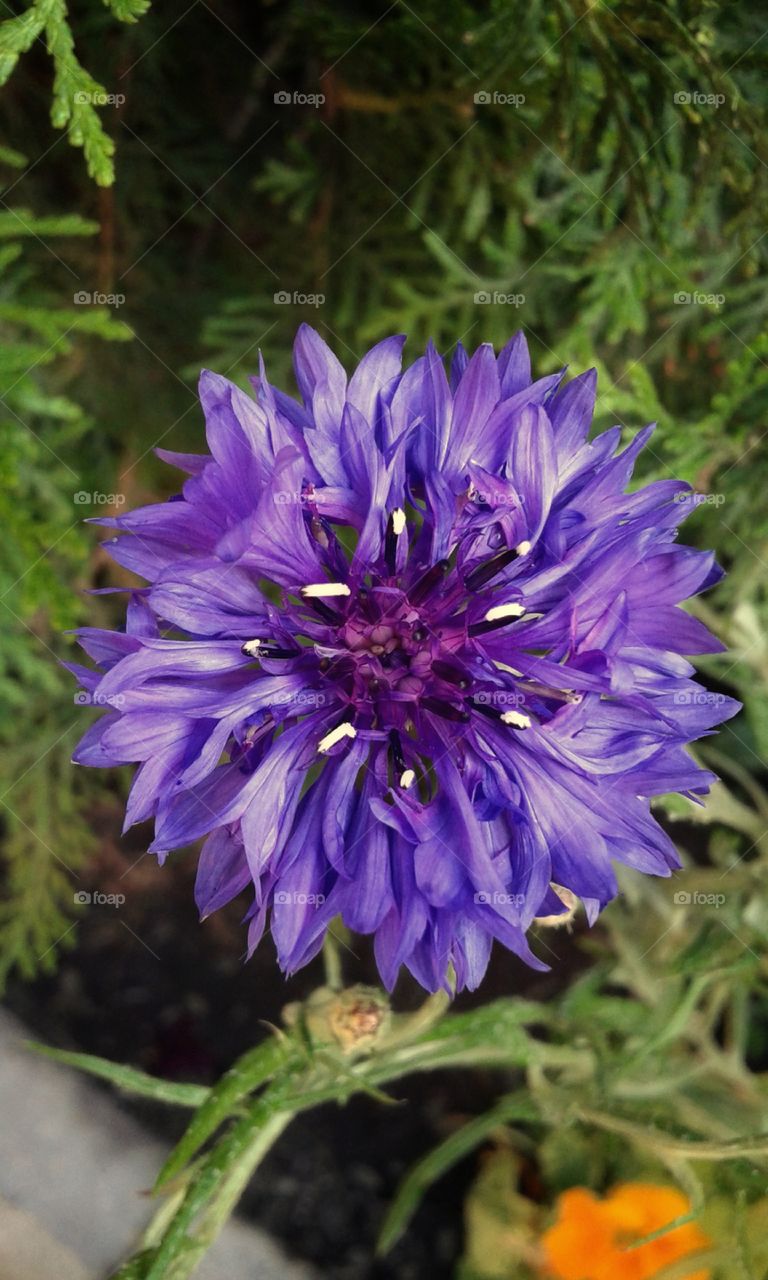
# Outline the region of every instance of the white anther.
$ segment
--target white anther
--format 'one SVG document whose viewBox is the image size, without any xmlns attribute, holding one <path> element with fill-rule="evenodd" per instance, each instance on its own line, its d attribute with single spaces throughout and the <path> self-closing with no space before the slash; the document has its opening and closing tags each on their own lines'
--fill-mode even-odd
<svg viewBox="0 0 768 1280">
<path fill-rule="evenodd" d="M 391 514 L 392 529 L 395 536 L 400 536 L 405 528 L 406 524 L 406 515 L 403 509 L 397 508 Z"/>
<path fill-rule="evenodd" d="M 488 610 L 484 616 L 484 620 L 490 622 L 508 617 L 517 618 L 522 617 L 526 611 L 525 606 L 516 602 L 512 602 L 495 606 Z"/>
<path fill-rule="evenodd" d="M 241 652 L 245 655 L 251 657 L 257 657 L 259 651 L 263 644 L 262 640 L 255 638 L 244 643 L 241 648 Z"/>
<path fill-rule="evenodd" d="M 325 754 L 335 745 L 346 737 L 353 738 L 357 737 L 357 731 L 354 726 L 349 722 L 343 722 L 330 731 L 320 742 L 317 749 L 319 753 Z"/>
<path fill-rule="evenodd" d="M 530 728 L 532 722 L 530 717 L 523 713 L 514 710 L 510 710 L 502 714 L 501 719 L 504 723 L 519 729 L 523 729 Z"/>
<path fill-rule="evenodd" d="M 524 540 L 517 545 L 515 549 L 519 557 L 525 555 L 531 550 L 532 544 L 529 540 Z"/>
<path fill-rule="evenodd" d="M 349 596 L 351 593 L 348 584 L 337 582 L 325 582 L 309 584 L 301 588 L 301 594 L 306 598 L 330 597 Z"/>
<path fill-rule="evenodd" d="M 405 790 L 409 789 L 412 785 L 416 778 L 415 770 L 407 769 L 401 774 L 399 781 L 399 786 Z"/>
</svg>

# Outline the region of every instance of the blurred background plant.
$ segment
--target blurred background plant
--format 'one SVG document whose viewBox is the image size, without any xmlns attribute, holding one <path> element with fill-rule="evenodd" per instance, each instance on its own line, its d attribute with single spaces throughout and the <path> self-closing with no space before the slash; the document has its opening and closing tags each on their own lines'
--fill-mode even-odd
<svg viewBox="0 0 768 1280">
<path fill-rule="evenodd" d="M 545 1227 L 540 1208 L 569 1185 L 606 1189 L 621 1180 L 677 1182 L 695 1206 L 738 1205 L 737 1242 L 717 1275 L 763 1277 L 767 1265 L 750 1244 L 750 1214 L 766 1192 L 761 1152 L 732 1160 L 688 1160 L 680 1142 L 723 1143 L 764 1131 L 768 1046 L 766 865 L 768 861 L 768 603 L 768 354 L 765 227 L 768 6 L 715 6 L 707 0 L 443 3 L 217 2 L 150 8 L 146 0 L 9 0 L 0 29 L 0 167 L 0 409 L 3 557 L 0 573 L 0 751 L 4 901 L 0 907 L 0 975 L 13 974 L 9 997 L 26 1010 L 34 990 L 41 1030 L 58 1041 L 166 1070 L 155 1026 L 166 1000 L 197 1022 L 197 1050 L 173 1058 L 168 1071 L 206 1080 L 252 1041 L 253 1016 L 276 1016 L 285 988 L 272 976 L 274 1012 L 256 1004 L 271 957 L 244 979 L 246 1013 L 212 1056 L 215 1018 L 195 1014 L 183 955 L 202 947 L 212 967 L 237 954 L 237 933 L 211 921 L 198 935 L 190 912 L 163 942 L 180 957 L 161 980 L 147 971 L 143 1030 L 124 1042 L 116 1025 L 100 1039 L 82 1006 L 68 1012 L 65 978 L 91 991 L 92 971 L 111 953 L 118 974 L 148 962 L 134 933 L 156 952 L 177 880 L 189 895 L 184 858 L 158 876 L 141 859 L 141 834 L 117 844 L 121 780 L 81 775 L 67 765 L 72 743 L 93 713 L 73 703 L 70 681 L 53 656 L 73 661 L 67 627 L 119 619 L 120 596 L 77 593 L 126 583 L 80 520 L 168 494 L 175 478 L 152 457 L 153 445 L 196 451 L 203 441 L 193 382 L 202 363 L 242 380 L 263 352 L 274 382 L 289 380 L 291 338 L 301 319 L 315 324 L 348 363 L 385 332 L 406 331 L 412 357 L 430 335 L 442 350 L 527 332 L 538 370 L 599 368 L 599 426 L 661 424 L 640 478 L 678 474 L 708 496 L 686 528 L 686 540 L 715 549 L 729 576 L 695 607 L 730 647 L 701 665 L 712 688 L 742 697 L 745 712 L 699 752 L 723 778 L 702 810 L 681 800 L 659 801 L 687 865 L 673 886 L 624 880 L 625 894 L 592 933 L 541 935 L 542 955 L 555 954 L 549 986 L 498 957 L 490 991 L 526 990 L 540 1038 L 589 1050 L 596 1074 L 574 1093 L 526 1063 L 532 1111 L 507 1119 L 504 1098 L 521 1083 L 494 1076 L 429 1112 L 428 1132 L 445 1140 L 396 1201 L 387 1230 L 393 1240 L 419 1198 L 469 1194 L 463 1246 L 455 1238 L 435 1264 L 447 1275 L 462 1247 L 466 1275 L 527 1274 L 518 1252 L 505 1272 L 477 1269 L 497 1248 L 477 1243 L 501 1213 L 516 1241 L 521 1197 L 531 1239 Z M 119 884 L 130 893 L 125 931 L 74 906 L 78 889 Z M 371 1275 L 407 1274 L 400 1245 Z M 31 979 L 75 943 L 57 978 Z M 301 999 L 315 973 L 285 989 Z"/>
</svg>

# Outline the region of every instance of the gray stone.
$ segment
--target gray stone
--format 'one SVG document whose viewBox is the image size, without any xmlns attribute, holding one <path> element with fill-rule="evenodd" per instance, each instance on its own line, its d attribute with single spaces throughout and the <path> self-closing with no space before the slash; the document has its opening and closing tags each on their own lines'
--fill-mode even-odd
<svg viewBox="0 0 768 1280">
<path fill-rule="evenodd" d="M 0 1009 L 0 1105 L 3 1157 L 0 1161 L 0 1196 L 6 1203 L 0 1216 L 0 1280 L 105 1280 L 136 1243 L 154 1208 L 147 1193 L 167 1151 L 117 1106 L 109 1095 L 80 1073 L 40 1057 L 25 1048 L 26 1028 Z M 196 1273 L 198 1280 L 310 1280 L 310 1270 L 292 1260 L 263 1232 L 236 1218 L 229 1224 Z M 54 1266 L 51 1261 L 57 1249 L 59 1254 Z"/>
</svg>

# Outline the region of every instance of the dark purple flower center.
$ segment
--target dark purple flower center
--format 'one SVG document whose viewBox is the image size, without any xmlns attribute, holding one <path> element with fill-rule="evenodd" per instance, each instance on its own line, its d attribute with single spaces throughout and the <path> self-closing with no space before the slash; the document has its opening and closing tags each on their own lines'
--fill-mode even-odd
<svg viewBox="0 0 768 1280">
<path fill-rule="evenodd" d="M 520 628 L 534 617 L 523 604 L 520 586 L 532 545 L 522 539 L 516 546 L 487 546 L 484 555 L 470 554 L 467 532 L 456 540 L 449 558 L 426 564 L 414 556 L 422 532 L 418 519 L 408 531 L 411 553 L 403 564 L 397 544 L 406 527 L 406 516 L 400 509 L 390 516 L 381 556 L 364 571 L 341 554 L 332 553 L 337 580 L 307 583 L 293 600 L 282 598 L 283 635 L 292 637 L 290 647 L 277 640 L 253 640 L 243 650 L 267 662 L 267 671 L 277 671 L 270 659 L 291 659 L 290 673 L 302 671 L 324 704 L 338 707 L 338 719 L 318 742 L 318 752 L 344 751 L 353 737 L 388 743 L 391 778 L 407 790 L 451 743 L 458 750 L 462 738 L 491 719 L 516 731 L 545 723 L 568 702 L 579 701 L 581 695 L 525 678 L 516 669 L 515 657 L 525 650 Z M 484 641 L 504 631 L 503 664 L 486 651 Z M 335 541 L 327 525 L 309 524 L 315 537 L 320 527 L 326 549 Z"/>
<path fill-rule="evenodd" d="M 524 620 L 525 610 L 514 588 L 500 589 L 497 580 L 528 547 L 503 549 L 460 571 L 455 556 L 424 567 L 411 561 L 397 570 L 394 540 L 389 538 L 383 559 L 362 578 L 351 570 L 346 581 L 309 583 L 302 589 L 300 605 L 285 605 L 284 614 L 298 648 L 277 647 L 278 641 L 251 642 L 259 659 L 294 658 L 315 685 L 341 709 L 338 723 L 322 741 L 323 752 L 356 735 L 388 741 L 395 772 L 410 787 L 420 759 L 428 764 L 445 741 L 485 717 L 503 721 L 513 729 L 524 729 L 554 713 L 567 698 L 560 692 L 520 680 L 483 652 L 483 638 L 489 633 L 508 628 L 510 653 L 514 650 L 514 625 Z"/>
<path fill-rule="evenodd" d="M 446 691 L 453 696 L 471 684 L 471 674 L 456 662 L 451 646 L 462 637 L 455 624 L 441 624 L 439 600 L 414 605 L 410 595 L 398 587 L 383 586 L 366 591 L 351 602 L 343 622 L 336 630 L 338 653 L 326 659 L 327 677 L 337 679 L 345 693 L 360 711 L 375 715 L 383 727 L 394 725 L 401 728 L 404 720 L 417 709 L 424 697 L 444 695 Z"/>
</svg>

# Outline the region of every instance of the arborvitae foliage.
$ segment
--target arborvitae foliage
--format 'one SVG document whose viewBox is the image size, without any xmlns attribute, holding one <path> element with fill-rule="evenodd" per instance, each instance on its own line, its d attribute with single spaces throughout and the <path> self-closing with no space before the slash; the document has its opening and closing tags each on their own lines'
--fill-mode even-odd
<svg viewBox="0 0 768 1280">
<path fill-rule="evenodd" d="M 82 717 L 74 704 L 70 680 L 55 658 L 59 634 L 85 615 L 75 590 L 89 557 L 89 541 L 81 527 L 80 476 L 68 459 L 84 447 L 93 424 L 74 401 L 58 390 L 48 374 L 74 360 L 86 333 L 106 339 L 129 337 L 128 331 L 103 310 L 63 305 L 31 274 L 27 247 L 43 237 L 55 245 L 72 237 L 91 237 L 98 225 L 72 214 L 37 218 L 28 209 L 4 208 L 0 213 L 0 521 L 3 532 L 3 554 L 0 566 L 0 775 L 2 779 L 0 802 L 4 860 L 0 912 L 0 982 L 13 964 L 28 974 L 53 963 L 58 942 L 70 936 L 76 870 L 93 846 L 79 787 L 72 777 L 70 751 L 82 727 Z M 6 152 L 4 162 L 26 163 Z"/>
<path fill-rule="evenodd" d="M 109 96 L 105 88 L 85 68 L 78 60 L 67 0 L 34 0 L 24 12 L 0 23 L 0 85 L 5 83 L 14 70 L 21 55 L 26 53 L 37 40 L 44 43 L 53 62 L 53 98 L 51 108 L 51 121 L 58 128 L 66 128 L 71 144 L 83 148 L 89 175 L 100 185 L 107 186 L 114 180 L 114 143 L 102 125 L 98 107 L 108 104 Z M 108 8 L 123 22 L 133 23 L 148 9 L 150 0 L 103 0 Z"/>
</svg>

